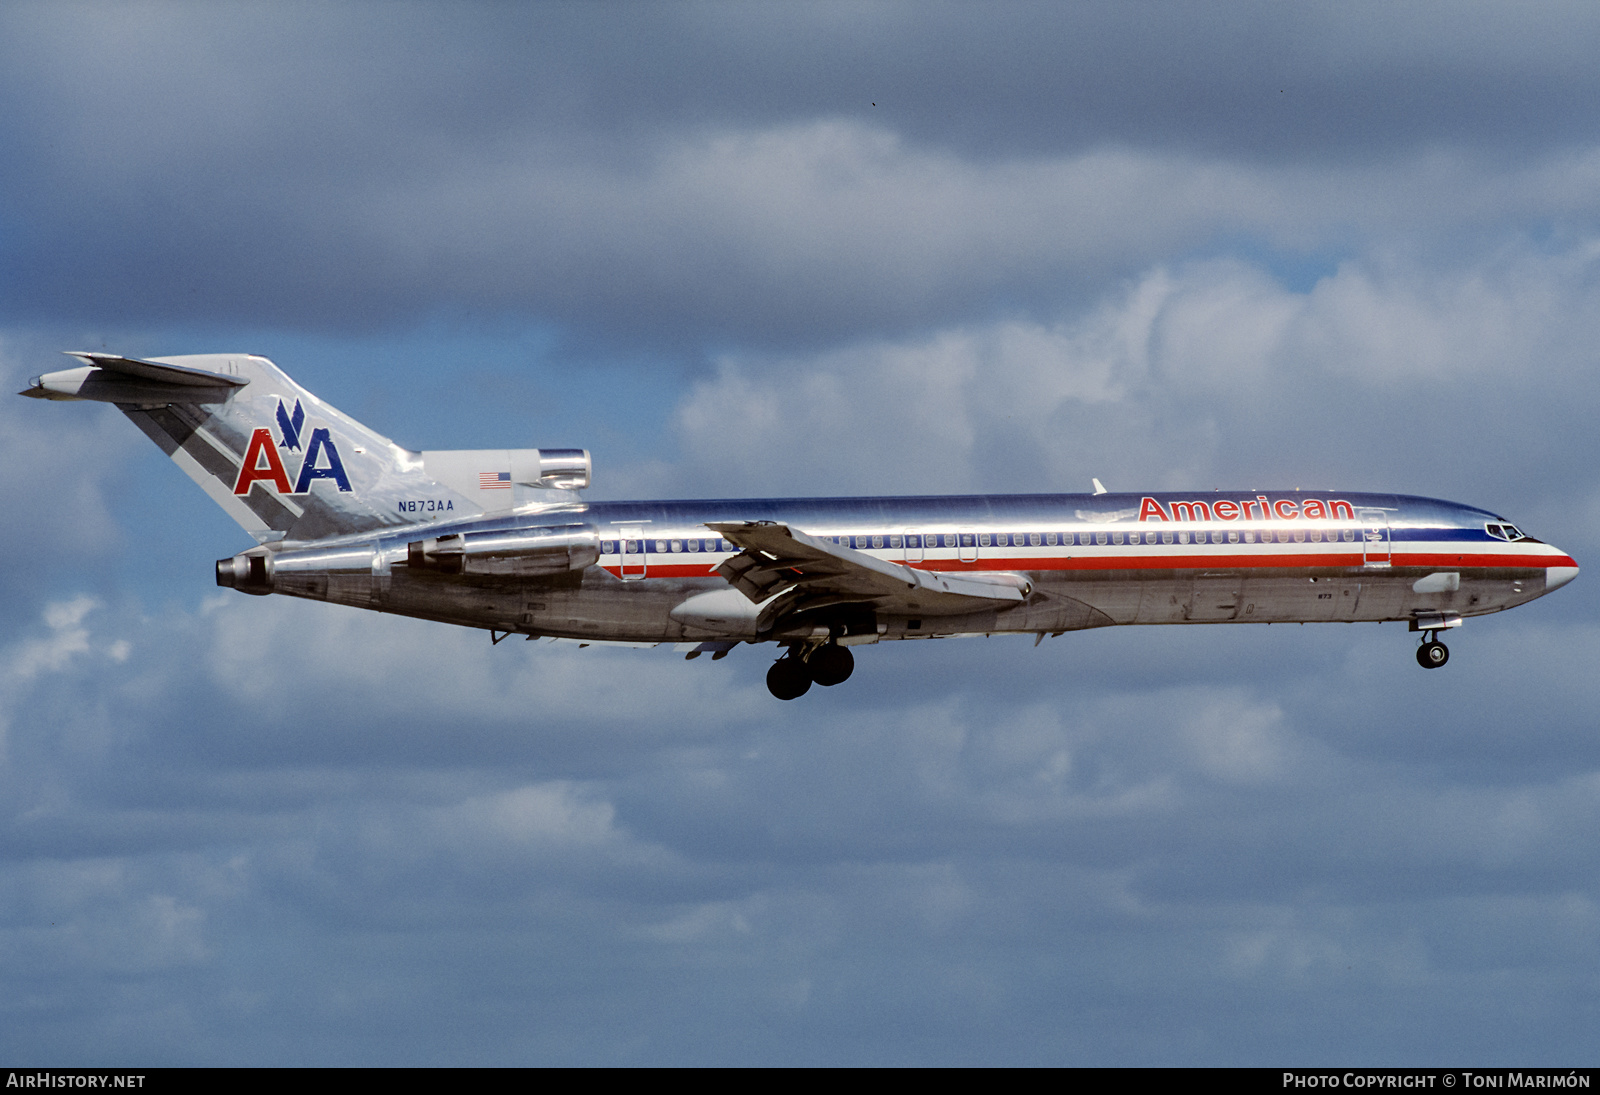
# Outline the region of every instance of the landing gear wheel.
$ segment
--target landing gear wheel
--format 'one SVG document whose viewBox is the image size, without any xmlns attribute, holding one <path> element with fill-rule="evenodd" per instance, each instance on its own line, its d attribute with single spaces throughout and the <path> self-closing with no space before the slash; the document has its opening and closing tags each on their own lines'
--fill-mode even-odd
<svg viewBox="0 0 1600 1095">
<path fill-rule="evenodd" d="M 1447 663 L 1449 655 L 1448 648 L 1442 643 L 1435 640 L 1430 640 L 1419 647 L 1416 655 L 1419 665 L 1425 668 L 1439 668 Z"/>
<path fill-rule="evenodd" d="M 848 648 L 839 646 L 835 643 L 829 643 L 815 650 L 806 664 L 811 678 L 818 685 L 829 687 L 842 683 L 851 676 L 854 666 L 853 654 Z"/>
<path fill-rule="evenodd" d="M 803 696 L 810 688 L 812 681 L 804 663 L 792 656 L 786 656 L 775 662 L 768 670 L 766 681 L 769 691 L 775 698 L 787 701 Z"/>
</svg>

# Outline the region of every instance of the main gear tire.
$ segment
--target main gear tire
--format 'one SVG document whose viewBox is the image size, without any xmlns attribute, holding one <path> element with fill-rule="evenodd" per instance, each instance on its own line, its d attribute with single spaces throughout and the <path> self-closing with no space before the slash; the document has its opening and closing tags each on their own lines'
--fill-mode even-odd
<svg viewBox="0 0 1600 1095">
<path fill-rule="evenodd" d="M 842 683 L 851 677 L 854 666 L 854 658 L 851 651 L 834 643 L 829 643 L 815 650 L 806 664 L 811 678 L 816 684 L 826 687 L 831 687 Z"/>
<path fill-rule="evenodd" d="M 798 659 L 791 656 L 786 656 L 773 663 L 767 672 L 766 681 L 769 691 L 775 698 L 786 701 L 798 698 L 806 693 L 811 686 L 812 680 L 804 664 Z"/>
</svg>

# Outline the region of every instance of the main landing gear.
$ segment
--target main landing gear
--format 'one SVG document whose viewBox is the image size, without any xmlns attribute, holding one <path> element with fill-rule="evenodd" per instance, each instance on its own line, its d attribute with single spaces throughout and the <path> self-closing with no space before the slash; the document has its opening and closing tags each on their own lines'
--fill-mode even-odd
<svg viewBox="0 0 1600 1095">
<path fill-rule="evenodd" d="M 850 649 L 828 642 L 805 651 L 800 647 L 795 647 L 772 665 L 767 674 L 766 683 L 772 695 L 781 700 L 792 700 L 805 694 L 813 683 L 827 687 L 843 683 L 853 673 L 854 659 Z"/>
<path fill-rule="evenodd" d="M 1445 644 L 1437 640 L 1437 631 L 1429 630 L 1424 632 L 1424 641 L 1418 648 L 1416 656 L 1419 665 L 1425 668 L 1438 668 L 1445 665 L 1449 657 L 1449 651 Z"/>
</svg>

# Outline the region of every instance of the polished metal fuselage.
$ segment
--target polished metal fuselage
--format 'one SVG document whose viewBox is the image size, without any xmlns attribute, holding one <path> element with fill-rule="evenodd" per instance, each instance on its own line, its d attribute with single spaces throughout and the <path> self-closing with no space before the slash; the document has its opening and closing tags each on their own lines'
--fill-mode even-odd
<svg viewBox="0 0 1600 1095">
<path fill-rule="evenodd" d="M 587 502 L 577 493 L 591 478 L 588 452 L 567 449 L 410 451 L 319 400 L 264 357 L 227 354 L 135 359 L 100 352 L 73 352 L 82 366 L 36 377 L 24 396 L 114 403 L 239 523 L 258 545 L 217 565 L 217 583 L 251 594 L 281 593 L 508 633 L 634 643 L 768 641 L 821 645 L 966 634 L 1055 633 L 1109 625 L 1401 620 L 1428 632 L 1532 600 L 1576 576 L 1576 562 L 1485 510 L 1425 498 L 1311 491 L 614 502 Z"/>
<path fill-rule="evenodd" d="M 1508 541 L 1486 531 L 1503 519 L 1483 510 L 1420 497 L 1315 491 L 1268 491 L 1207 494 L 974 496 L 564 503 L 465 521 L 428 523 L 307 543 L 268 545 L 279 561 L 271 591 L 473 627 L 541 636 L 640 643 L 744 639 L 796 641 L 846 630 L 870 641 L 997 633 L 1057 633 L 1107 625 L 1389 621 L 1438 624 L 1515 607 L 1571 579 L 1577 564 L 1557 549 L 1529 537 Z M 1020 604 L 952 615 L 878 611 L 871 603 L 845 603 L 779 621 L 760 635 L 674 619 L 673 609 L 697 594 L 729 587 L 716 567 L 740 550 L 707 528 L 714 523 L 772 520 L 912 568 L 949 572 L 1003 572 L 1025 576 L 1031 589 Z M 407 565 L 408 547 L 423 537 L 543 525 L 591 528 L 602 546 L 598 563 L 567 572 L 532 576 L 448 574 Z"/>
</svg>

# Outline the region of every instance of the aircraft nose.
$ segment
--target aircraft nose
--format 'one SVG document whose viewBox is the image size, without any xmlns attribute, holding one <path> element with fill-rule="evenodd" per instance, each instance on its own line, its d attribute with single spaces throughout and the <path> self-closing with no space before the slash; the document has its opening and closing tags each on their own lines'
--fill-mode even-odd
<svg viewBox="0 0 1600 1095">
<path fill-rule="evenodd" d="M 1575 565 L 1570 566 L 1552 566 L 1547 568 L 1545 592 L 1549 592 L 1559 588 L 1573 580 L 1578 574 L 1580 568 Z"/>
</svg>

